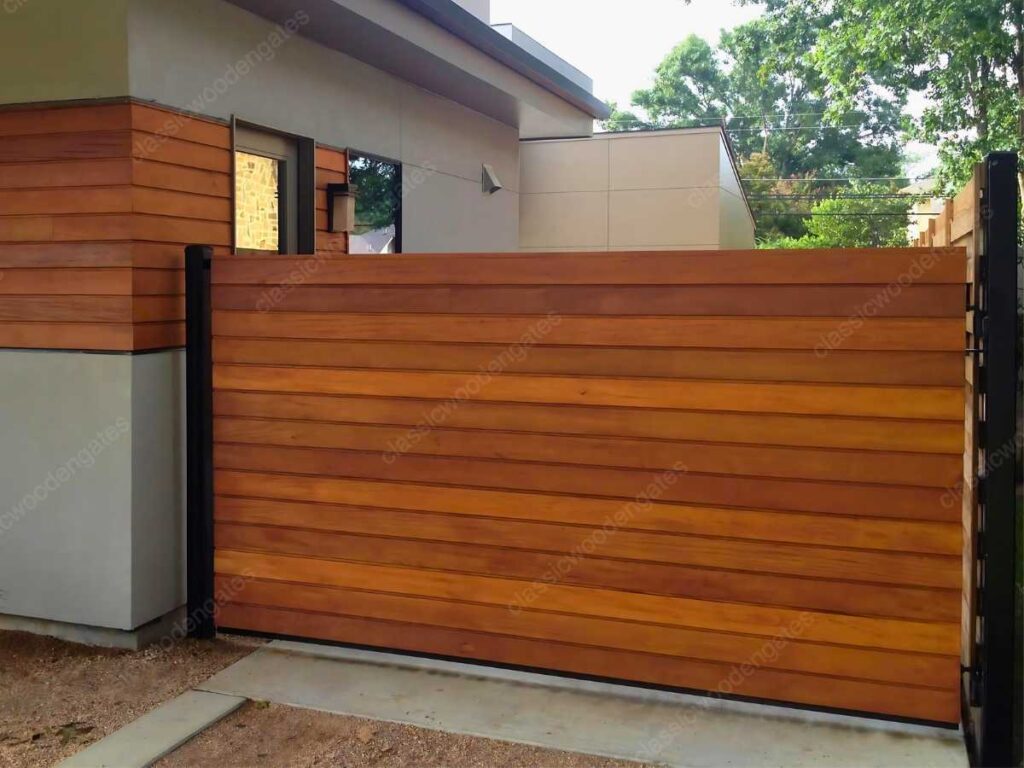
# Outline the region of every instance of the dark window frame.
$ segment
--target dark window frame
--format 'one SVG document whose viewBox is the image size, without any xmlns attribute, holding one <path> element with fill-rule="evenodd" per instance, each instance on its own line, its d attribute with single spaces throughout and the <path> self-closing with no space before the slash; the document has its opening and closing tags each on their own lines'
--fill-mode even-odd
<svg viewBox="0 0 1024 768">
<path fill-rule="evenodd" d="M 313 255 L 316 249 L 316 175 L 315 156 L 316 142 L 311 138 L 252 122 L 233 116 L 231 122 L 231 225 L 232 253 L 236 254 L 248 250 L 237 245 L 236 171 L 235 162 L 237 152 L 274 157 L 281 165 L 285 172 L 279 175 L 279 255 Z M 253 132 L 275 136 L 294 143 L 296 152 L 296 180 L 295 201 L 291 200 L 287 190 L 288 160 L 262 153 L 239 144 L 238 128 Z M 296 252 L 292 254 L 288 245 L 294 221 Z M 294 219 L 290 216 L 294 207 Z"/>
</svg>

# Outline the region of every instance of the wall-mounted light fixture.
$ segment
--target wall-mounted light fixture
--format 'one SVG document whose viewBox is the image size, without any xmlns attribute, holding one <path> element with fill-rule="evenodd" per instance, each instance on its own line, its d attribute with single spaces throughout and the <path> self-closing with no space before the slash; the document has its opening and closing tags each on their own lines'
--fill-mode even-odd
<svg viewBox="0 0 1024 768">
<path fill-rule="evenodd" d="M 503 185 L 498 177 L 496 172 L 492 165 L 484 163 L 482 167 L 482 181 L 483 191 L 488 194 L 493 194 L 503 188 Z"/>
<path fill-rule="evenodd" d="M 328 230 L 333 233 L 351 232 L 355 226 L 355 212 L 356 186 L 345 183 L 329 183 L 327 187 Z"/>
</svg>

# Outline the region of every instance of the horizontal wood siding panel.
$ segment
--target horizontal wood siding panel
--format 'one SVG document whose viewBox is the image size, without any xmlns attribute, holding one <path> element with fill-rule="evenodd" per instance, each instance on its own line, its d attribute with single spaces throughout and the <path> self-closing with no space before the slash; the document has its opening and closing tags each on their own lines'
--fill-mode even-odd
<svg viewBox="0 0 1024 768">
<path fill-rule="evenodd" d="M 0 112 L 0 318 L 6 324 L 0 331 L 0 346 L 119 351 L 147 350 L 183 345 L 183 246 L 189 243 L 209 243 L 224 251 L 231 243 L 230 129 L 225 124 L 151 106 L 127 102 L 118 104 L 29 107 Z"/>
<path fill-rule="evenodd" d="M 874 317 L 962 317 L 964 296 L 961 285 L 910 285 L 886 301 L 889 286 L 730 286 L 726 285 L 646 286 L 450 286 L 441 287 L 331 286 L 310 285 L 300 293 L 289 293 L 268 310 L 343 313 L 491 314 L 532 315 L 554 312 L 563 315 L 629 315 L 694 316 L 707 315 L 831 317 L 849 318 L 870 309 Z M 250 311 L 263 309 L 264 289 L 241 286 L 225 286 L 217 292 L 215 308 Z"/>
<path fill-rule="evenodd" d="M 316 275 L 316 285 L 721 285 L 888 285 L 901 279 L 920 285 L 963 285 L 965 272 L 965 255 L 962 248 L 940 248 L 850 249 L 770 251 L 697 251 L 494 254 L 461 254 L 397 255 L 384 258 L 360 256 L 322 264 Z M 212 279 L 219 285 L 275 285 L 286 281 L 292 266 L 286 259 L 242 258 L 223 263 Z"/>
<path fill-rule="evenodd" d="M 220 578 L 250 577 L 221 607 L 220 625 L 591 674 L 599 660 L 627 680 L 713 690 L 712 670 L 743 664 L 757 648 L 799 626 L 781 653 L 760 668 L 748 696 L 955 723 L 958 713 L 962 525 L 956 492 L 963 451 L 964 251 L 946 248 L 873 251 L 440 255 L 321 258 L 297 280 L 295 261 L 268 255 L 215 259 L 213 270 L 216 570 Z M 318 209 L 326 211 L 325 185 L 344 174 L 343 156 L 318 153 Z"/>
<path fill-rule="evenodd" d="M 442 401 L 406 398 L 384 398 L 369 396 L 332 396 L 220 390 L 214 393 L 215 411 L 222 415 L 293 419 L 339 423 L 403 425 L 421 432 L 432 424 L 453 428 L 551 434 L 597 435 L 674 440 L 699 440 L 720 442 L 952 454 L 962 451 L 962 427 L 956 422 L 716 412 L 462 401 L 456 409 Z"/>
<path fill-rule="evenodd" d="M 597 530 L 561 524 L 353 506 L 222 496 L 217 498 L 215 519 L 219 525 L 233 525 L 235 548 L 339 556 L 343 547 L 358 548 L 357 538 L 412 541 L 382 554 L 383 562 L 414 565 L 414 558 L 429 558 L 436 547 L 448 544 L 462 545 L 465 557 L 478 557 L 468 551 L 478 546 L 509 550 L 513 553 L 502 560 L 505 576 L 561 573 L 565 583 L 595 584 L 698 598 L 805 608 L 866 616 L 878 616 L 948 622 L 958 620 L 960 599 L 957 590 L 840 580 L 836 578 L 801 578 L 759 570 L 764 563 L 739 557 L 726 568 L 703 568 L 687 560 L 685 546 L 694 540 L 653 533 L 621 530 L 615 534 L 615 544 L 574 556 L 572 568 L 565 568 L 565 558 Z M 759 551 L 756 542 L 751 551 Z"/>
</svg>

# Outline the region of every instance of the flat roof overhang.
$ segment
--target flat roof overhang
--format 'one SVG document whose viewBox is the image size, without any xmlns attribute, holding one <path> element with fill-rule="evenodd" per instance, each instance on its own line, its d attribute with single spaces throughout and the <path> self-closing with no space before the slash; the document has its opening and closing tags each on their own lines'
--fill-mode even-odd
<svg viewBox="0 0 1024 768">
<path fill-rule="evenodd" d="M 227 0 L 233 4 L 281 25 L 304 11 L 311 20 L 299 30 L 303 36 L 510 125 L 520 127 L 522 135 L 543 135 L 553 124 L 565 126 L 561 133 L 580 135 L 584 121 L 606 118 L 611 112 L 606 104 L 451 0 Z"/>
</svg>

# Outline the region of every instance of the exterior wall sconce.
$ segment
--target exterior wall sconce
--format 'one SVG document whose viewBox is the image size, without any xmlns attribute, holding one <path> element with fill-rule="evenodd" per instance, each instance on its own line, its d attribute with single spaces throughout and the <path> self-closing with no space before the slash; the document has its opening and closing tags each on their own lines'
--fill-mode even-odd
<svg viewBox="0 0 1024 768">
<path fill-rule="evenodd" d="M 328 230 L 333 233 L 351 232 L 355 226 L 355 213 L 356 187 L 347 183 L 333 183 L 327 185 Z"/>
<path fill-rule="evenodd" d="M 493 194 L 504 187 L 497 175 L 496 171 L 490 164 L 484 163 L 482 167 L 482 183 L 483 191 L 488 194 Z"/>
</svg>

